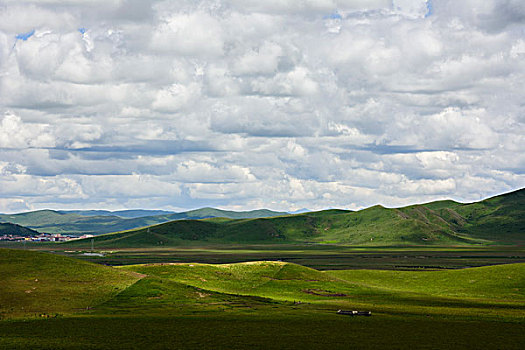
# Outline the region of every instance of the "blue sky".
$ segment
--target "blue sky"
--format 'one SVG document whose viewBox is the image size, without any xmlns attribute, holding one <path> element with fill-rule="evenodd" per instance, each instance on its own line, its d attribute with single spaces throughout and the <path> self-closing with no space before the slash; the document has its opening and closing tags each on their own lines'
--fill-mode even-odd
<svg viewBox="0 0 525 350">
<path fill-rule="evenodd" d="M 425 17 L 428 17 L 432 15 L 433 11 L 432 0 L 427 0 L 426 3 L 427 11 L 425 15 Z"/>
<path fill-rule="evenodd" d="M 29 32 L 17 34 L 15 37 L 17 40 L 21 40 L 26 41 L 32 36 L 34 35 L 35 31 L 35 29 L 34 29 L 30 31 Z"/>
<path fill-rule="evenodd" d="M 525 126 L 522 83 L 525 79 L 525 5 L 523 1 L 381 0 L 284 0 L 280 1 L 232 0 L 110 0 L 66 1 L 6 0 L 0 10 L 0 213 L 46 208 L 63 209 L 94 209 L 152 208 L 178 210 L 209 206 L 241 210 L 261 208 L 280 210 L 339 208 L 357 209 L 377 204 L 396 206 L 447 198 L 469 202 L 525 186 Z"/>
</svg>

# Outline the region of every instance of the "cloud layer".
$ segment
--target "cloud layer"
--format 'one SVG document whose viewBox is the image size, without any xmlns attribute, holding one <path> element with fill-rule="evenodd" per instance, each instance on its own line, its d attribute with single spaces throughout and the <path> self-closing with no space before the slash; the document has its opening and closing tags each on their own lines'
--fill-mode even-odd
<svg viewBox="0 0 525 350">
<path fill-rule="evenodd" d="M 439 0 L 331 0 L 245 1 L 79 0 L 57 1 L 6 0 L 0 7 L 0 212 L 47 208 L 152 208 L 185 209 L 207 205 L 235 209 L 270 208 L 280 210 L 337 207 L 355 209 L 379 203 L 390 207 L 443 198 L 470 201 L 525 186 L 525 89 L 525 4 L 517 0 L 465 1 Z"/>
</svg>

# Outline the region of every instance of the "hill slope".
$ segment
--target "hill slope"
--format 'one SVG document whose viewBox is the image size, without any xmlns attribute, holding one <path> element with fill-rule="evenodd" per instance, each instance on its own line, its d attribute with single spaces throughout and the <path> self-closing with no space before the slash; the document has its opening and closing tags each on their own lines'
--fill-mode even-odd
<svg viewBox="0 0 525 350">
<path fill-rule="evenodd" d="M 36 231 L 20 225 L 8 223 L 0 223 L 0 235 L 10 235 L 23 236 L 27 237 L 37 235 L 40 233 Z"/>
<path fill-rule="evenodd" d="M 112 297 L 138 280 L 138 275 L 109 267 L 85 262 L 71 258 L 50 254 L 30 251 L 5 249 L 1 248 L 0 253 L 0 319 L 6 317 L 41 314 L 70 313 L 98 305 Z"/>
<path fill-rule="evenodd" d="M 443 201 L 392 209 L 376 206 L 356 212 L 333 210 L 268 218 L 229 220 L 223 219 L 189 220 L 174 221 L 150 227 L 100 236 L 95 241 L 98 247 L 130 247 L 171 246 L 200 243 L 211 244 L 254 243 L 323 243 L 365 245 L 457 245 L 480 244 L 522 244 L 525 240 L 525 190 L 520 190 L 475 203 L 462 204 L 451 201 Z M 90 244 L 86 241 L 79 241 L 69 244 L 80 246 Z"/>
<path fill-rule="evenodd" d="M 109 215 L 108 212 L 90 211 L 74 211 L 70 212 L 64 211 L 42 210 L 17 214 L 0 214 L 0 221 L 23 225 L 41 232 L 52 233 L 87 234 L 92 234 L 96 235 L 106 233 L 132 229 L 176 220 L 189 219 L 199 219 L 217 217 L 234 218 L 238 219 L 243 218 L 254 218 L 278 216 L 286 213 L 267 210 L 257 210 L 242 212 L 228 211 L 210 208 L 204 208 L 185 212 L 162 215 L 144 216 L 139 216 L 144 213 L 140 211 L 127 211 L 115 212 L 116 215 Z"/>
</svg>

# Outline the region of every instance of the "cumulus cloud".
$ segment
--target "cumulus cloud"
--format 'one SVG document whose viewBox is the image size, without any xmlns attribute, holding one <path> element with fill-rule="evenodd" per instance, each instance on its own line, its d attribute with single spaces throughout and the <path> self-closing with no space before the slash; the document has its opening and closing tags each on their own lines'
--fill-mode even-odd
<svg viewBox="0 0 525 350">
<path fill-rule="evenodd" d="M 379 203 L 388 207 L 445 198 L 469 201 L 525 186 L 525 114 L 523 84 L 525 77 L 524 4 L 517 0 L 464 1 L 438 0 L 288 0 L 284 1 L 210 0 L 89 0 L 5 0 L 0 11 L 0 212 L 44 208 L 110 208 L 134 207 L 183 209 L 212 205 L 235 209 L 266 207 L 281 210 L 336 207 L 356 209 Z"/>
<path fill-rule="evenodd" d="M 194 12 L 196 13 L 186 14 L 177 13 L 163 19 L 154 31 L 151 41 L 151 45 L 154 50 L 163 53 L 173 53 L 191 56 L 214 56 L 221 55 L 223 51 L 223 31 L 220 22 L 206 12 Z"/>
<path fill-rule="evenodd" d="M 39 124 L 33 123 L 32 125 L 24 123 L 20 117 L 8 112 L 7 111 L 2 120 L 0 126 L 0 148 L 13 148 L 17 149 L 32 148 L 43 148 L 55 146 L 55 139 L 52 133 L 49 132 L 50 126 L 45 124 Z"/>
</svg>

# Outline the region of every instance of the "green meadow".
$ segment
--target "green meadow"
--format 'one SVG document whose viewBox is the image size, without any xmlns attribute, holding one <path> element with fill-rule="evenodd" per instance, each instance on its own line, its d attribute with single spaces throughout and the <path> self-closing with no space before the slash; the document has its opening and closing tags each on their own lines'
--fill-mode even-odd
<svg viewBox="0 0 525 350">
<path fill-rule="evenodd" d="M 452 270 L 428 270 L 405 271 L 359 269 L 322 271 L 284 261 L 257 261 L 227 264 L 181 263 L 157 263 L 109 267 L 55 254 L 0 248 L 0 348 L 90 349 L 177 348 L 200 349 L 262 349 L 393 348 L 442 349 L 456 348 L 471 349 L 521 349 L 525 339 L 525 264 L 521 263 Z M 336 313 L 338 309 L 372 311 L 372 316 L 343 316 Z"/>
</svg>

